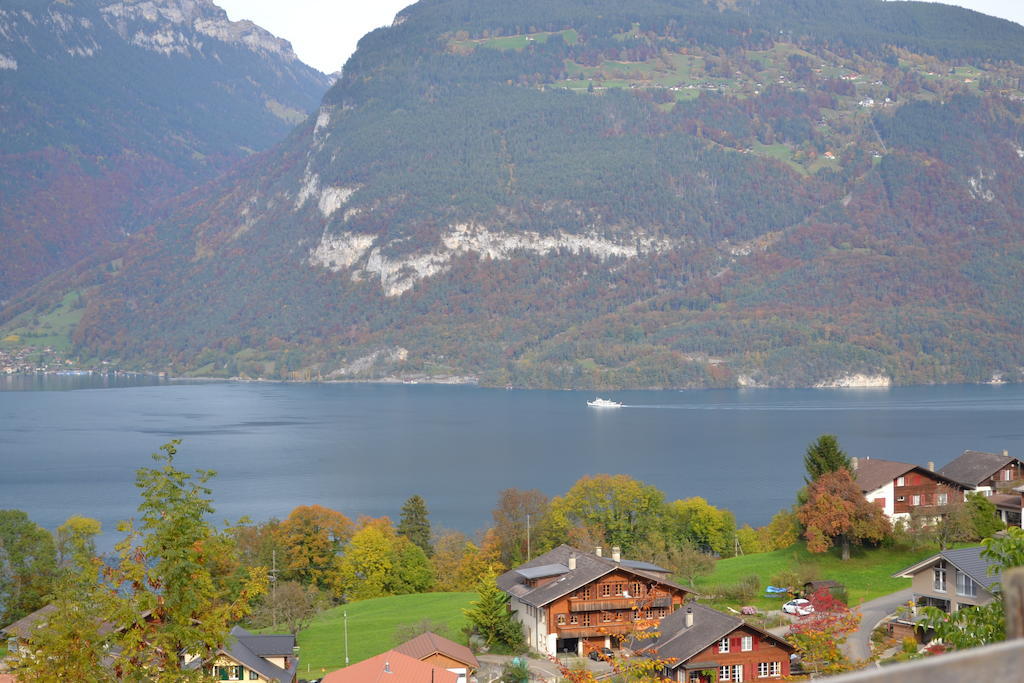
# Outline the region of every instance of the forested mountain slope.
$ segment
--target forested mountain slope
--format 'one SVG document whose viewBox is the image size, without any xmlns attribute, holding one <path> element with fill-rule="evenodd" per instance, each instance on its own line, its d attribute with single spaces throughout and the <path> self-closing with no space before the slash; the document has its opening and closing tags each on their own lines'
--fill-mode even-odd
<svg viewBox="0 0 1024 683">
<path fill-rule="evenodd" d="M 249 22 L 229 22 L 224 12 L 207 0 L 8 0 L 0 8 L 0 212 L 0 241 L 5 247 L 0 266 L 0 300 L 93 251 L 100 244 L 153 219 L 155 209 L 172 196 L 210 178 L 247 155 L 278 142 L 313 109 L 329 85 L 328 78 L 297 60 L 289 45 Z"/>
<path fill-rule="evenodd" d="M 486 383 L 562 387 L 807 386 L 865 373 L 901 383 L 1018 380 L 1024 365 L 1024 67 L 1024 27 L 943 5 L 852 0 L 725 1 L 653 0 L 648 2 L 424 0 L 400 13 L 393 26 L 368 34 L 315 114 L 275 149 L 195 194 L 124 249 L 15 301 L 5 312 L 6 329 L 26 339 L 73 295 L 82 309 L 71 340 L 82 357 L 117 359 L 126 365 L 210 374 L 299 378 L 474 374 Z"/>
</svg>

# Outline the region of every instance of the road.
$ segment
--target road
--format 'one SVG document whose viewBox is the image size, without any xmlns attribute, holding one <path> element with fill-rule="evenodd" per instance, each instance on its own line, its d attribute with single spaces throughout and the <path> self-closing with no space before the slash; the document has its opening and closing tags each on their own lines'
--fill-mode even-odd
<svg viewBox="0 0 1024 683">
<path fill-rule="evenodd" d="M 901 605 L 912 599 L 912 589 L 909 588 L 883 596 L 862 604 L 860 608 L 862 619 L 859 629 L 848 637 L 845 644 L 846 653 L 851 661 L 862 661 L 868 659 L 871 653 L 870 642 L 871 634 L 877 624 L 886 616 L 892 613 Z"/>
</svg>

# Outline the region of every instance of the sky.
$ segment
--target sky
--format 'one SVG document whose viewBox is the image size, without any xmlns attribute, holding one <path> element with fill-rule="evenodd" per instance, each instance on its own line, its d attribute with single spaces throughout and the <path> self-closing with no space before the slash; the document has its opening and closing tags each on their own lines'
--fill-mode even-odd
<svg viewBox="0 0 1024 683">
<path fill-rule="evenodd" d="M 407 5 L 412 4 L 411 0 L 301 0 L 212 0 L 225 9 L 232 20 L 249 19 L 279 37 L 289 40 L 299 58 L 308 64 L 326 73 L 338 72 L 355 49 L 359 38 L 375 28 L 390 25 L 396 13 Z M 1024 0 L 939 0 L 947 4 L 957 5 L 1024 24 Z"/>
</svg>

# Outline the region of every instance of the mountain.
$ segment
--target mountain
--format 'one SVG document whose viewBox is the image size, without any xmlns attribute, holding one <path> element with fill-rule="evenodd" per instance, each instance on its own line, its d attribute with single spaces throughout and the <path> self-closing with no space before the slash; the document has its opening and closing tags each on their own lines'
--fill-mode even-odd
<svg viewBox="0 0 1024 683">
<path fill-rule="evenodd" d="M 11 344 L 65 336 L 77 355 L 132 367 L 219 376 L 310 378 L 478 376 L 484 384 L 541 387 L 665 387 L 1019 381 L 1024 370 L 1024 27 L 946 5 L 868 0 L 646 0 L 629 4 L 604 0 L 424 0 L 400 12 L 393 25 L 367 34 L 317 111 L 276 147 L 177 203 L 167 216 L 120 246 L 12 301 L 0 319 Z"/>
<path fill-rule="evenodd" d="M 330 84 L 326 76 L 298 61 L 288 44 L 249 22 L 230 22 L 223 11 L 207 0 L 7 0 L 0 9 L 0 197 L 0 239 L 5 249 L 0 265 L 0 300 L 91 253 L 102 242 L 113 240 L 153 219 L 164 202 L 227 169 L 238 161 L 277 142 L 312 111 Z"/>
</svg>

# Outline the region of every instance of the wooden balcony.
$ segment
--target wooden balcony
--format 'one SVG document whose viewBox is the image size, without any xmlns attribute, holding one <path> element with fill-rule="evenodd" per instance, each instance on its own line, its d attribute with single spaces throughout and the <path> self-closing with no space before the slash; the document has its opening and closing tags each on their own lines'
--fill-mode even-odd
<svg viewBox="0 0 1024 683">
<path fill-rule="evenodd" d="M 607 635 L 623 635 L 632 633 L 637 629 L 633 622 L 611 622 L 609 623 L 600 623 L 587 627 L 579 625 L 566 625 L 557 627 L 557 634 L 559 638 L 572 638 L 593 637 Z"/>
<path fill-rule="evenodd" d="M 661 596 L 651 599 L 616 596 L 592 599 L 570 598 L 569 603 L 570 612 L 614 611 L 638 608 L 653 608 L 662 607 L 667 608 L 671 606 L 672 600 L 671 596 Z"/>
</svg>

